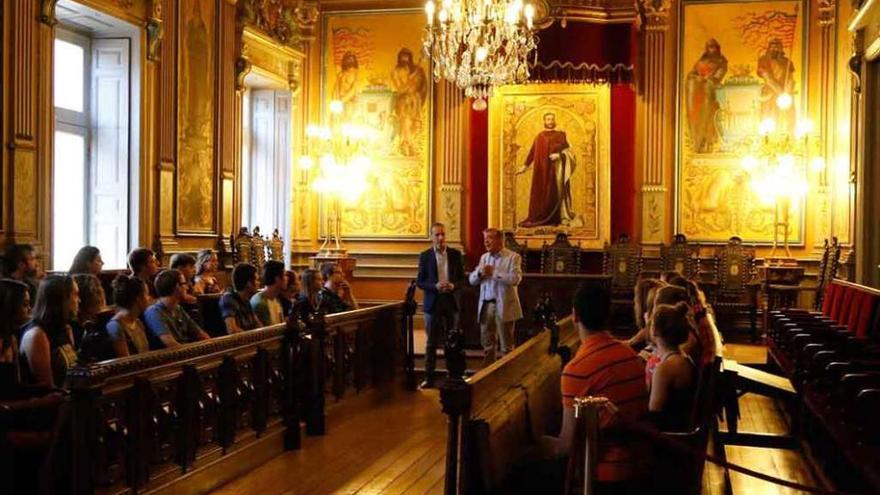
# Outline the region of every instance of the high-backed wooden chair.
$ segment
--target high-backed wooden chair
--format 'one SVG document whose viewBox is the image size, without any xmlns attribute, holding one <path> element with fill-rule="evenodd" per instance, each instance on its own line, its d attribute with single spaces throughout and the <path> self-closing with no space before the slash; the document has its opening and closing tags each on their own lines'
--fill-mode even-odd
<svg viewBox="0 0 880 495">
<path fill-rule="evenodd" d="M 717 247 L 714 258 L 714 279 L 711 284 L 706 284 L 707 288 L 711 288 L 709 298 L 713 308 L 717 315 L 719 327 L 731 329 L 736 320 L 744 314 L 748 315 L 750 326 L 750 334 L 753 340 L 757 340 L 757 319 L 758 299 L 757 294 L 760 284 L 756 280 L 754 249 L 743 246 L 741 238 L 734 236 L 723 246 Z"/>
<path fill-rule="evenodd" d="M 504 231 L 504 247 L 520 255 L 521 259 L 521 268 L 523 272 L 527 272 L 527 253 L 528 249 L 526 244 L 522 244 L 517 241 L 513 231 Z"/>
<path fill-rule="evenodd" d="M 541 257 L 541 273 L 567 274 L 575 274 L 580 272 L 580 247 L 571 244 L 566 233 L 561 232 L 556 234 L 554 242 L 548 246 L 546 243 L 542 246 Z"/>
<path fill-rule="evenodd" d="M 818 311 L 821 310 L 826 288 L 831 281 L 836 277 L 840 265 L 841 247 L 836 236 L 830 239 L 832 240 L 825 239 L 822 259 L 820 263 L 815 291 L 814 305 L 814 309 Z"/>
<path fill-rule="evenodd" d="M 698 251 L 699 247 L 695 244 L 689 243 L 685 235 L 681 234 L 675 234 L 673 241 L 669 246 L 665 245 L 661 246 L 661 264 L 663 272 L 674 271 L 679 272 L 685 277 L 691 279 L 696 278 L 699 274 L 699 264 Z"/>
<path fill-rule="evenodd" d="M 246 262 L 249 263 L 252 261 L 253 245 L 251 236 L 247 227 L 243 226 L 239 230 L 238 234 L 232 237 L 231 242 L 233 253 L 233 257 L 234 263 Z"/>
<path fill-rule="evenodd" d="M 632 304 L 634 293 L 634 288 L 642 268 L 643 260 L 641 246 L 631 242 L 628 235 L 624 233 L 619 236 L 616 242 L 610 245 L 606 244 L 603 257 L 603 273 L 611 278 L 612 311 L 614 318 L 615 326 L 625 327 L 631 326 L 632 310 Z M 619 314 L 623 318 L 618 318 Z"/>
</svg>

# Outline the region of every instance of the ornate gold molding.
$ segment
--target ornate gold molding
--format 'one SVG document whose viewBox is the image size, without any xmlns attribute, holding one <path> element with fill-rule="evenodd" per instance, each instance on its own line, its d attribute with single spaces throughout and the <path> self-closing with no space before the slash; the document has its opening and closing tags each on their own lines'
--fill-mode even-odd
<svg viewBox="0 0 880 495">
<path fill-rule="evenodd" d="M 51 27 L 56 25 L 58 21 L 55 12 L 55 8 L 58 0 L 41 0 L 39 19 L 39 21 Z"/>
<path fill-rule="evenodd" d="M 661 31 L 666 31 L 669 24 L 669 20 L 672 4 L 672 0 L 637 0 L 636 5 L 639 15 L 639 20 L 642 26 L 648 31 L 660 30 Z"/>
<path fill-rule="evenodd" d="M 245 77 L 252 71 L 252 64 L 248 59 L 242 56 L 236 59 L 235 66 L 235 71 L 236 91 L 242 91 L 245 87 Z"/>
<path fill-rule="evenodd" d="M 147 42 L 147 51 L 146 56 L 149 61 L 157 62 L 161 59 L 160 52 L 160 48 L 162 40 L 164 36 L 164 30 L 162 22 L 162 4 L 161 0 L 153 0 L 146 26 Z"/>
<path fill-rule="evenodd" d="M 634 2 L 617 0 L 564 0 L 562 1 L 551 1 L 549 7 L 550 16 L 546 26 L 538 25 L 539 29 L 550 25 L 553 18 L 558 19 L 564 25 L 568 20 L 596 23 L 627 23 L 634 22 L 639 14 Z"/>
<path fill-rule="evenodd" d="M 238 16 L 241 24 L 265 33 L 269 37 L 283 45 L 302 50 L 315 38 L 315 30 L 319 13 L 317 0 L 239 0 L 238 5 Z"/>
</svg>

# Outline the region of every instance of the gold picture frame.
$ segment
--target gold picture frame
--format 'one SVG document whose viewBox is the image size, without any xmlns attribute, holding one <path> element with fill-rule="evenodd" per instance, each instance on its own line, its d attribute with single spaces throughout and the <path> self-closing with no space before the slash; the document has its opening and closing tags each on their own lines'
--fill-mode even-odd
<svg viewBox="0 0 880 495">
<path fill-rule="evenodd" d="M 321 97 L 322 114 L 326 118 L 330 100 L 341 100 L 345 106 L 343 116 L 354 122 L 376 128 L 378 133 L 366 189 L 355 203 L 342 205 L 341 237 L 345 239 L 376 240 L 427 239 L 431 220 L 433 193 L 433 87 L 430 60 L 422 54 L 422 29 L 424 25 L 424 13 L 419 9 L 395 9 L 388 10 L 328 12 L 323 15 Z M 327 215 L 327 209 L 322 206 L 320 216 Z"/>
<path fill-rule="evenodd" d="M 610 88 L 606 85 L 566 84 L 553 83 L 498 87 L 490 100 L 489 145 L 489 225 L 513 232 L 519 238 L 551 241 L 558 232 L 565 232 L 571 240 L 586 249 L 602 249 L 610 236 Z"/>
</svg>

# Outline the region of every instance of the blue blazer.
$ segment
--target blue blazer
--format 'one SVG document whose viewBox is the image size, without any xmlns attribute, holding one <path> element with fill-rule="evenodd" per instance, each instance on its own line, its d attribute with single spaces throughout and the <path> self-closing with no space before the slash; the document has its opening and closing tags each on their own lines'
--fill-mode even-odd
<svg viewBox="0 0 880 495">
<path fill-rule="evenodd" d="M 454 310 L 458 311 L 458 304 L 455 295 L 466 282 L 461 252 L 456 249 L 447 246 L 448 281 L 454 285 L 453 293 L 439 293 L 435 286 L 439 281 L 436 258 L 433 247 L 421 252 L 419 259 L 417 282 L 417 286 L 424 291 L 423 309 L 425 313 L 432 314 L 438 300 L 448 300 Z"/>
</svg>

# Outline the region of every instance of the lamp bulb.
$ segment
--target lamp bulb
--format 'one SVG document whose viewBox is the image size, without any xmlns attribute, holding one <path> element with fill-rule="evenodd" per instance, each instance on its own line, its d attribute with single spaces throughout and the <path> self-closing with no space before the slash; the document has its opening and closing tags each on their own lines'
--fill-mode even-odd
<svg viewBox="0 0 880 495">
<path fill-rule="evenodd" d="M 783 92 L 777 97 L 776 102 L 777 107 L 782 110 L 786 110 L 792 107 L 793 101 L 792 95 L 786 92 Z"/>
</svg>

